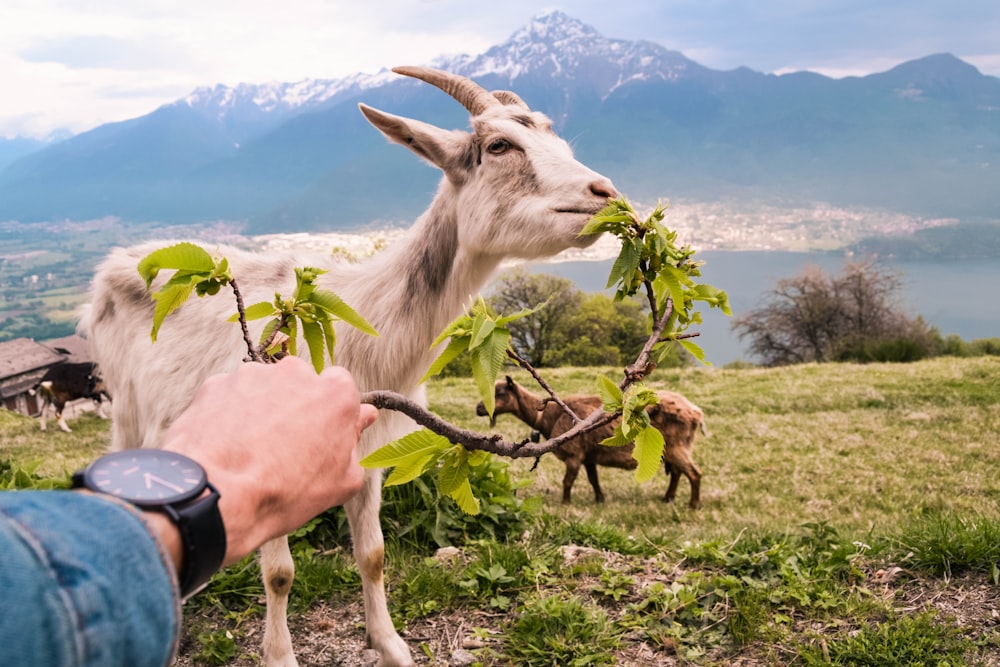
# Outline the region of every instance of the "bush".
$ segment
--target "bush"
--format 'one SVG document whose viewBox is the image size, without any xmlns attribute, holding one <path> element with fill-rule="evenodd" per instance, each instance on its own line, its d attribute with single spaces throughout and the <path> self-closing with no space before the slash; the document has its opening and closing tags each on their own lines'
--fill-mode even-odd
<svg viewBox="0 0 1000 667">
<path fill-rule="evenodd" d="M 417 549 L 426 549 L 427 545 L 449 546 L 485 537 L 501 541 L 522 531 L 524 518 L 540 504 L 535 500 L 525 500 L 517 496 L 517 490 L 529 482 L 514 483 L 509 474 L 507 462 L 490 456 L 485 463 L 471 470 L 470 477 L 473 493 L 480 501 L 480 514 L 471 516 L 463 512 L 451 498 L 438 495 L 433 477 L 437 475 L 437 470 L 433 469 L 409 483 L 384 488 L 381 517 L 384 530 L 388 537 L 412 544 Z"/>
</svg>

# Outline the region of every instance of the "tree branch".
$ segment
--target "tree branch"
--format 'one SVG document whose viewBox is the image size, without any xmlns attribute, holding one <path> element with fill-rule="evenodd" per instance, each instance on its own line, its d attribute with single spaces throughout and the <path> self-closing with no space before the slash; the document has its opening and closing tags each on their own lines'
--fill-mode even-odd
<svg viewBox="0 0 1000 667">
<path fill-rule="evenodd" d="M 250 336 L 246 318 L 245 305 L 242 295 L 235 278 L 230 280 L 230 285 L 234 293 L 237 303 L 239 323 L 244 341 L 247 346 L 249 360 L 259 362 L 264 362 L 266 361 L 258 352 Z"/>
<path fill-rule="evenodd" d="M 521 367 L 530 373 L 537 383 L 549 394 L 550 398 L 545 400 L 551 400 L 555 402 L 560 406 L 564 413 L 572 419 L 574 424 L 579 423 L 581 419 L 557 394 L 555 391 L 530 363 L 518 354 L 512 348 L 508 347 L 507 352 L 508 357 L 512 359 Z"/>
<path fill-rule="evenodd" d="M 442 419 L 422 406 L 405 396 L 392 391 L 379 390 L 363 393 L 360 400 L 381 409 L 390 409 L 407 415 L 418 424 L 470 450 L 479 450 L 510 458 L 530 458 L 537 457 L 554 450 L 567 441 L 579 435 L 612 422 L 619 417 L 621 413 L 606 413 L 599 408 L 564 433 L 543 443 L 531 443 L 529 439 L 517 442 L 505 441 L 501 435 L 495 434 L 488 435 L 458 427 Z"/>
</svg>

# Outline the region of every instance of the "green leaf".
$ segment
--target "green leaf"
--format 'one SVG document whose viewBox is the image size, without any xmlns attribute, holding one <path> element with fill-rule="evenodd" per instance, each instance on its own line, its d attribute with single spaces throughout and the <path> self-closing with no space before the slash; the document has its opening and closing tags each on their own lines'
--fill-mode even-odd
<svg viewBox="0 0 1000 667">
<path fill-rule="evenodd" d="M 668 293 L 673 302 L 676 311 L 684 307 L 685 300 L 684 295 L 684 284 L 690 282 L 690 279 L 680 270 L 668 264 L 662 267 L 660 273 L 654 281 L 654 287 L 660 292 L 664 292 Z"/>
<path fill-rule="evenodd" d="M 438 374 L 455 358 L 464 351 L 468 349 L 468 339 L 465 337 L 457 337 L 451 339 L 446 347 L 442 352 L 435 360 L 421 379 L 420 383 L 424 382 L 429 378 Z"/>
<path fill-rule="evenodd" d="M 656 427 L 649 426 L 637 433 L 635 440 L 635 448 L 632 456 L 637 460 L 636 479 L 640 482 L 647 482 L 656 475 L 661 465 L 665 443 L 662 433 Z"/>
<path fill-rule="evenodd" d="M 606 412 L 616 412 L 622 408 L 623 400 L 623 395 L 622 391 L 611 379 L 601 374 L 598 378 L 598 390 L 602 400 L 603 408 Z"/>
<path fill-rule="evenodd" d="M 606 287 L 610 288 L 620 281 L 624 281 L 635 273 L 639 265 L 640 255 L 640 251 L 634 239 L 623 239 L 621 250 L 612 267 Z"/>
<path fill-rule="evenodd" d="M 262 345 L 266 341 L 277 327 L 279 323 L 280 319 L 276 317 L 267 323 L 263 329 L 257 344 Z M 270 353 L 272 350 L 268 350 Z"/>
<path fill-rule="evenodd" d="M 473 320 L 468 314 L 463 314 L 454 320 L 431 344 L 432 349 L 449 338 L 462 338 L 471 339 L 471 332 Z"/>
<path fill-rule="evenodd" d="M 276 309 L 272 303 L 264 302 L 260 302 L 244 309 L 246 321 L 251 321 L 275 315 Z M 239 320 L 239 314 L 238 312 L 227 319 L 231 322 L 235 322 Z"/>
<path fill-rule="evenodd" d="M 318 374 L 323 370 L 326 365 L 326 355 L 325 338 L 320 324 L 303 319 L 301 322 L 302 333 L 307 343 L 310 355 L 310 359 L 314 368 Z"/>
<path fill-rule="evenodd" d="M 428 456 L 436 457 L 453 446 L 447 439 L 424 428 L 411 433 L 376 450 L 361 460 L 360 464 L 366 468 L 383 468 L 395 466 L 403 466 Z"/>
<path fill-rule="evenodd" d="M 467 514 L 475 516 L 479 514 L 480 510 L 480 504 L 478 499 L 474 495 L 467 475 L 457 487 L 447 494 L 458 504 L 460 509 Z"/>
<path fill-rule="evenodd" d="M 617 424 L 614 431 L 611 436 L 601 441 L 601 445 L 617 447 L 624 446 L 632 442 L 632 439 L 625 436 L 622 429 L 623 421 Z"/>
<path fill-rule="evenodd" d="M 190 295 L 193 290 L 193 286 L 189 284 L 182 284 L 169 288 L 165 288 L 160 290 L 154 295 L 155 303 L 151 338 L 154 343 L 157 340 L 158 332 L 166 316 L 170 314 L 184 303 Z"/>
<path fill-rule="evenodd" d="M 717 307 L 721 309 L 724 314 L 732 316 L 732 312 L 729 303 L 727 293 L 710 285 L 704 284 L 699 284 L 694 287 L 692 297 L 694 299 L 706 302 L 712 307 Z"/>
<path fill-rule="evenodd" d="M 551 299 L 549 299 L 533 308 L 525 308 L 515 313 L 508 315 L 495 318 L 496 326 L 500 327 L 504 327 L 509 323 L 513 321 L 527 317 L 541 310 L 548 304 Z"/>
<path fill-rule="evenodd" d="M 322 328 L 324 338 L 329 355 L 331 364 L 335 364 L 336 334 L 332 321 L 328 318 L 324 318 L 318 322 Z"/>
<path fill-rule="evenodd" d="M 210 272 L 215 268 L 215 263 L 211 255 L 200 246 L 187 242 L 183 242 L 154 251 L 139 261 L 137 269 L 144 280 L 148 289 L 160 270 L 165 269 L 173 269 L 197 272 Z"/>
<path fill-rule="evenodd" d="M 699 361 L 707 365 L 711 365 L 706 359 L 705 354 L 701 347 L 687 339 L 676 341 L 695 357 Z"/>
<path fill-rule="evenodd" d="M 474 319 L 472 333 L 472 339 L 469 345 L 470 350 L 474 349 L 481 345 L 490 335 L 496 327 L 495 321 L 484 313 L 478 313 Z"/>
<path fill-rule="evenodd" d="M 431 468 L 437 460 L 436 456 L 432 454 L 427 454 L 426 456 L 406 461 L 406 462 L 396 466 L 384 480 L 383 486 L 393 486 L 405 484 L 415 479 Z"/>
<path fill-rule="evenodd" d="M 507 358 L 506 352 L 511 336 L 509 331 L 505 329 L 494 329 L 488 339 L 484 340 L 480 346 L 472 350 L 472 367 L 473 377 L 480 395 L 488 414 L 492 415 L 495 407 L 495 382 Z"/>
<path fill-rule="evenodd" d="M 378 332 L 372 327 L 370 323 L 333 292 L 328 290 L 316 289 L 307 300 L 357 329 L 370 335 L 379 336 Z"/>
<path fill-rule="evenodd" d="M 459 446 L 453 446 L 443 459 L 441 468 L 438 477 L 438 487 L 440 492 L 449 494 L 460 486 L 463 480 L 468 481 L 469 470 L 466 450 Z"/>
</svg>

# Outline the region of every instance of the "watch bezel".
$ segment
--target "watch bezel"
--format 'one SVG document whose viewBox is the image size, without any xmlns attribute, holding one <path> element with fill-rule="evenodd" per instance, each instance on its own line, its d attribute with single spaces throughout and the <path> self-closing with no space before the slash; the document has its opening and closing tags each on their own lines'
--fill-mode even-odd
<svg viewBox="0 0 1000 667">
<path fill-rule="evenodd" d="M 139 448 L 109 453 L 94 461 L 80 473 L 83 486 L 91 490 L 113 496 L 145 509 L 154 509 L 182 504 L 200 497 L 208 486 L 207 476 L 202 466 L 189 457 L 166 450 Z M 172 479 L 169 481 L 185 485 L 184 490 L 155 498 L 132 494 L 127 490 L 110 485 L 103 475 L 109 472 L 120 474 L 120 466 L 131 462 L 148 472 L 149 463 L 155 463 L 158 467 L 165 466 L 184 465 L 186 472 L 195 472 L 196 478 L 185 477 L 179 480 Z"/>
</svg>

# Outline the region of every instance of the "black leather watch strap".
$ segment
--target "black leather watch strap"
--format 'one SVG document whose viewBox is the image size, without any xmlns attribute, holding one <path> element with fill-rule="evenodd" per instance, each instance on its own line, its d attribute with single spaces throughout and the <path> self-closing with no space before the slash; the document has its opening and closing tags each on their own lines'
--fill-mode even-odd
<svg viewBox="0 0 1000 667">
<path fill-rule="evenodd" d="M 180 591 L 182 598 L 190 595 L 210 579 L 223 563 L 227 545 L 225 529 L 218 506 L 220 495 L 214 486 L 208 483 L 207 487 L 210 494 L 194 500 L 180 507 L 165 506 L 163 510 L 169 514 L 180 532 L 183 546 L 183 563 L 179 576 Z"/>
</svg>

